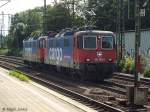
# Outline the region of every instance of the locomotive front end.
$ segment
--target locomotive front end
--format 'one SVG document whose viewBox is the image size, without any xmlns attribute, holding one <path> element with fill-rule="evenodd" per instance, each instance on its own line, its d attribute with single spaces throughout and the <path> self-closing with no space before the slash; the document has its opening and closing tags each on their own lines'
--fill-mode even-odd
<svg viewBox="0 0 150 112">
<path fill-rule="evenodd" d="M 78 74 L 79 72 L 80 76 L 85 77 L 89 79 L 94 79 L 101 80 L 112 77 L 116 61 L 116 56 L 115 41 L 115 37 L 113 33 L 109 31 L 81 31 L 76 33 L 74 40 L 75 45 L 74 46 L 74 62 L 77 67 L 78 65 Z"/>
</svg>

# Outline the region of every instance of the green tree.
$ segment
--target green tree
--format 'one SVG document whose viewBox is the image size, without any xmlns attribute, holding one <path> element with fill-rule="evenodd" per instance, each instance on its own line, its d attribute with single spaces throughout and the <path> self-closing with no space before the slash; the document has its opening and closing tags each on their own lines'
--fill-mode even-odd
<svg viewBox="0 0 150 112">
<path fill-rule="evenodd" d="M 72 28 L 74 26 L 79 26 L 79 27 L 84 25 L 84 20 L 85 22 L 84 17 L 84 10 L 86 9 L 87 5 L 87 1 L 85 0 L 59 0 L 62 2 L 60 2 L 62 6 L 66 9 L 67 9 L 69 15 L 71 20 L 71 24 Z"/>
<path fill-rule="evenodd" d="M 75 21 L 73 26 L 72 24 L 72 20 L 73 22 L 72 18 L 73 18 L 69 11 L 64 5 L 65 4 L 59 4 L 55 5 L 55 6 L 51 8 L 52 7 L 48 7 L 48 21 L 47 19 L 48 25 L 48 30 L 51 31 L 58 31 L 65 28 L 69 27 L 78 26 L 82 26 L 83 22 L 83 18 L 78 16 L 77 15 L 74 19 L 74 21 Z"/>
<path fill-rule="evenodd" d="M 22 48 L 22 42 L 26 35 L 25 36 L 26 32 L 26 28 L 27 26 L 23 23 L 17 23 L 13 31 L 14 40 L 12 44 L 14 48 Z"/>
<path fill-rule="evenodd" d="M 35 10 L 37 9 L 32 9 L 34 10 L 27 10 L 29 11 L 25 12 L 25 15 L 27 15 L 26 22 L 25 22 L 27 25 L 27 36 L 28 36 L 33 32 L 38 30 L 42 31 L 42 23 L 43 19 L 42 21 L 41 11 L 39 12 Z"/>
</svg>

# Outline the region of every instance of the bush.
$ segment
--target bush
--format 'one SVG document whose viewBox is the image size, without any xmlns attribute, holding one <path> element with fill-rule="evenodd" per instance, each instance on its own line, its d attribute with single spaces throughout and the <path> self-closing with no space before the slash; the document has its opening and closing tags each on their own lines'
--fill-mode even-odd
<svg viewBox="0 0 150 112">
<path fill-rule="evenodd" d="M 132 58 L 130 58 L 126 57 L 125 59 L 125 63 L 124 67 L 126 71 L 126 73 L 131 73 L 131 71 L 133 68 L 134 62 Z"/>
<path fill-rule="evenodd" d="M 128 57 L 124 57 L 121 61 L 120 59 L 119 65 L 119 69 L 120 68 L 122 72 L 129 73 L 133 73 L 134 71 L 134 60 L 132 58 Z"/>
<path fill-rule="evenodd" d="M 130 67 L 130 72 L 132 75 L 135 71 L 134 61 L 133 61 Z"/>
<path fill-rule="evenodd" d="M 119 72 L 123 71 L 125 62 L 125 58 L 123 58 L 123 59 L 118 61 L 118 70 Z"/>
<path fill-rule="evenodd" d="M 119 72 L 129 73 L 133 74 L 135 70 L 134 61 L 132 58 L 128 57 L 124 57 L 123 59 L 119 61 L 118 66 L 119 64 L 119 69 L 120 71 Z M 142 74 L 146 77 L 150 77 L 150 65 L 149 68 L 147 64 L 146 66 L 146 60 L 142 55 L 141 60 L 141 74 Z"/>
<path fill-rule="evenodd" d="M 147 67 L 144 69 L 144 73 L 143 73 L 145 77 L 150 77 L 150 67 Z"/>
<path fill-rule="evenodd" d="M 144 73 L 146 66 L 147 68 L 146 61 L 146 57 L 145 59 L 142 55 L 141 58 L 141 73 Z"/>
</svg>

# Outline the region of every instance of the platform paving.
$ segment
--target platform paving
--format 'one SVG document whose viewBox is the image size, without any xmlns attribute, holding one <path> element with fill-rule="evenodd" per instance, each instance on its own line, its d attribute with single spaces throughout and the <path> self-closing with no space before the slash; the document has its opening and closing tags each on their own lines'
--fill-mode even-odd
<svg viewBox="0 0 150 112">
<path fill-rule="evenodd" d="M 8 75 L 8 71 L 1 68 L 0 69 L 0 112 L 86 112 L 84 111 L 90 112 L 94 112 L 96 111 L 92 109 L 66 97 L 44 87 L 32 81 L 28 83 L 26 82 L 21 81 L 13 77 Z"/>
</svg>

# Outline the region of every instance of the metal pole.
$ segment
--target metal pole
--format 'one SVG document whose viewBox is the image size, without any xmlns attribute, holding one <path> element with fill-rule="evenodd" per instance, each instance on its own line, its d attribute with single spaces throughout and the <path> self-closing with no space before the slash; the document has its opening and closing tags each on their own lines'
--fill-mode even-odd
<svg viewBox="0 0 150 112">
<path fill-rule="evenodd" d="M 2 37 L 3 33 L 4 19 L 4 12 L 2 10 L 2 15 L 1 24 L 1 28 L 0 35 L 1 41 L 1 45 L 0 45 L 2 49 L 3 45 L 2 46 L 3 43 L 3 37 L 2 39 L 3 35 Z"/>
<path fill-rule="evenodd" d="M 121 10 L 120 1 L 121 0 L 117 0 L 117 59 L 119 62 L 121 58 L 120 57 L 121 51 L 120 53 L 121 49 L 121 44 L 120 39 L 121 41 L 120 36 L 120 23 L 121 13 L 120 8 Z"/>
<path fill-rule="evenodd" d="M 4 30 L 3 32 L 4 26 L 4 12 L 2 12 L 2 23 L 1 36 L 2 42 L 1 46 L 3 49 L 3 36 Z"/>
<path fill-rule="evenodd" d="M 73 10 L 72 8 L 73 12 L 73 17 L 72 26 L 74 26 L 74 23 L 75 19 L 74 21 L 75 17 L 75 0 L 73 0 L 72 2 L 72 6 Z"/>
<path fill-rule="evenodd" d="M 46 0 L 44 0 L 44 4 L 43 17 L 43 33 L 46 33 L 47 31 L 47 13 Z"/>
<path fill-rule="evenodd" d="M 140 5 L 139 7 L 140 2 L 139 4 L 140 0 L 135 0 L 135 71 L 134 75 L 135 75 L 134 85 L 137 86 L 138 86 L 138 66 L 140 58 L 139 60 L 140 43 Z"/>
<path fill-rule="evenodd" d="M 0 35 L 1 39 L 1 49 L 2 47 L 2 25 L 1 28 L 0 34 L 1 33 Z"/>
<path fill-rule="evenodd" d="M 120 39 L 121 47 L 120 51 L 121 49 L 120 53 L 121 52 L 120 56 L 121 54 L 120 58 L 122 59 L 124 55 L 125 42 L 124 33 L 124 2 L 125 1 L 121 0 L 120 4 L 121 8 L 121 25 L 120 26 L 121 32 L 120 36 L 121 40 Z"/>
</svg>

